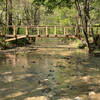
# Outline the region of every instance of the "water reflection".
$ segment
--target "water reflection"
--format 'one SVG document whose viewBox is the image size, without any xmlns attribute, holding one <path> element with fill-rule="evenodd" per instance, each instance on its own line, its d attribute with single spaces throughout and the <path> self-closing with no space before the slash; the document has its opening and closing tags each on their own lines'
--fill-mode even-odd
<svg viewBox="0 0 100 100">
<path fill-rule="evenodd" d="M 37 50 L 30 53 L 25 52 L 19 53 L 15 52 L 11 53 L 6 53 L 2 55 L 3 59 L 0 60 L 0 100 L 49 100 L 59 100 L 62 98 L 73 98 L 76 96 L 86 95 L 89 91 L 95 91 L 99 93 L 100 92 L 100 88 L 99 87 L 100 81 L 96 81 L 100 79 L 100 65 L 99 67 L 100 62 L 100 58 L 89 57 L 83 52 L 85 51 L 67 47 L 65 44 L 62 48 L 62 45 L 58 45 L 58 48 L 54 47 L 49 48 L 51 47 L 44 48 L 42 47 Z M 97 89 L 94 88 L 96 87 Z"/>
</svg>

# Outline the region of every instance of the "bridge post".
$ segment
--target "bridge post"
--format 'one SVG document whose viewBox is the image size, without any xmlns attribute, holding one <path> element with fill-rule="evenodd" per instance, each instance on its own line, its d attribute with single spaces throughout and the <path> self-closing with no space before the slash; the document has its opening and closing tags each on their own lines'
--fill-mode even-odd
<svg viewBox="0 0 100 100">
<path fill-rule="evenodd" d="M 6 35 L 5 37 L 6 33 L 6 30 L 4 26 L 2 34 L 4 43 L 5 41 Z"/>
<path fill-rule="evenodd" d="M 48 27 L 46 25 L 46 36 L 49 37 L 48 31 Z"/>
<path fill-rule="evenodd" d="M 77 36 L 77 26 L 75 26 L 75 36 Z"/>
<path fill-rule="evenodd" d="M 1 49 L 5 49 L 6 47 L 6 41 L 5 43 L 6 37 L 6 31 L 5 27 L 3 27 L 2 38 L 2 46 L 3 48 Z"/>
<path fill-rule="evenodd" d="M 39 26 L 37 26 L 37 36 L 40 37 L 40 33 Z"/>
<path fill-rule="evenodd" d="M 57 37 L 56 30 L 56 26 L 54 26 L 54 36 Z"/>
<path fill-rule="evenodd" d="M 96 29 L 96 34 L 98 34 L 98 26 Z"/>
<path fill-rule="evenodd" d="M 16 43 L 16 47 L 17 45 L 17 37 L 16 30 L 16 26 L 12 26 L 13 28 L 13 34 L 16 40 L 15 39 Z"/>
<path fill-rule="evenodd" d="M 29 34 L 28 33 L 28 27 L 26 25 L 26 35 L 27 39 Z"/>
<path fill-rule="evenodd" d="M 64 36 L 66 36 L 66 27 L 64 27 Z"/>
<path fill-rule="evenodd" d="M 26 28 L 26 34 L 25 32 L 26 36 L 26 37 L 28 41 L 29 44 L 30 41 L 28 29 L 28 26 L 24 27 Z"/>
</svg>

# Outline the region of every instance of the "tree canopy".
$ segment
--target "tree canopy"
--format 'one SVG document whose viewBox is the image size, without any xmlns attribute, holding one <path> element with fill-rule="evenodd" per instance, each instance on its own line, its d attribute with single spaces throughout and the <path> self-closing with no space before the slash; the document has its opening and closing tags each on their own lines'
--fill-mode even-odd
<svg viewBox="0 0 100 100">
<path fill-rule="evenodd" d="M 88 39 L 88 26 L 97 25 L 99 25 L 100 19 L 100 9 L 99 4 L 100 6 L 100 0 L 0 0 L 0 24 L 1 26 L 14 25 L 71 25 L 78 26 L 78 30 L 79 29 L 79 25 L 81 25 L 83 29 L 84 34 L 88 47 L 90 48 L 89 42 Z M 93 29 L 91 29 L 92 31 L 93 38 L 95 41 L 94 37 L 94 34 Z M 13 29 L 9 29 L 10 33 L 12 30 Z"/>
</svg>

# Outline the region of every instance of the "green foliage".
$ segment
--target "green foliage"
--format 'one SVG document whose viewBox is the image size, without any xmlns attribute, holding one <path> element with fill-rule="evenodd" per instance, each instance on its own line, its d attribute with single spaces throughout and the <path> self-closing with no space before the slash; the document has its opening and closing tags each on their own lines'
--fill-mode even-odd
<svg viewBox="0 0 100 100">
<path fill-rule="evenodd" d="M 0 0 L 0 4 L 1 3 L 5 0 Z"/>
<path fill-rule="evenodd" d="M 13 10 L 12 8 L 13 14 L 13 24 L 17 24 L 16 25 L 21 21 L 22 24 L 34 24 L 34 13 L 36 12 L 34 12 L 36 8 L 41 8 L 39 9 L 40 13 L 40 24 L 42 25 L 46 24 L 44 25 L 58 25 L 56 24 L 65 25 L 75 25 L 77 24 L 76 19 L 77 21 L 76 17 L 79 15 L 77 15 L 77 11 L 75 7 L 75 1 L 77 1 L 82 4 L 84 4 L 84 0 L 27 0 L 23 1 L 19 0 L 14 0 L 13 3 Z M 99 23 L 100 22 L 99 18 L 100 14 L 100 9 L 99 4 L 100 6 L 100 0 L 91 0 L 90 3 L 90 12 L 93 24 Z M 2 16 L 1 14 L 2 18 L 1 20 L 6 24 L 5 16 L 6 12 L 7 11 L 2 9 L 6 9 L 6 5 L 2 5 L 3 3 L 1 2 L 5 0 L 0 0 L 0 3 L 2 3 L 0 7 L 1 10 L 0 11 L 1 13 L 3 10 Z M 22 34 L 24 30 L 22 28 Z M 37 19 L 39 19 L 38 16 Z M 26 12 L 25 10 L 26 8 Z M 51 12 L 53 13 L 50 13 Z"/>
<path fill-rule="evenodd" d="M 16 44 L 16 42 L 18 46 L 23 46 L 30 43 L 28 41 L 27 39 L 18 39 L 20 40 L 15 41 L 17 40 L 12 41 L 11 44 Z"/>
<path fill-rule="evenodd" d="M 6 42 L 1 42 L 0 44 L 0 48 L 3 49 L 4 49 L 8 48 L 9 44 L 9 42 L 4 43 Z"/>
<path fill-rule="evenodd" d="M 65 6 L 66 8 L 66 6 L 71 7 L 72 5 L 72 0 L 34 0 L 33 2 L 38 4 L 43 5 L 45 6 L 48 12 L 52 12 L 53 9 L 57 7 L 61 8 Z"/>
<path fill-rule="evenodd" d="M 25 32 L 25 28 L 20 28 L 19 30 L 19 34 L 23 34 L 24 36 Z"/>
</svg>

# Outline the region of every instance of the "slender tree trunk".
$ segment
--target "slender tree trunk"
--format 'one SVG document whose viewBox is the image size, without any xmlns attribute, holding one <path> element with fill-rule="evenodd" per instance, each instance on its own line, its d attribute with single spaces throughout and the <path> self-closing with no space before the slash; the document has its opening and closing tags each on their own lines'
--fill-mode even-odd
<svg viewBox="0 0 100 100">
<path fill-rule="evenodd" d="M 31 9 L 28 8 L 27 4 L 25 4 L 25 8 L 24 9 L 25 13 L 26 17 L 25 15 L 26 19 L 28 25 L 34 24 L 34 25 L 36 28 L 38 24 L 39 26 L 40 18 L 40 7 L 37 5 L 35 5 L 31 4 Z M 38 30 L 33 28 L 32 28 L 31 31 L 33 33 L 34 33 Z M 35 42 L 36 41 L 36 37 L 32 38 L 32 41 Z M 30 20 L 29 21 L 29 19 L 30 19 Z"/>
<path fill-rule="evenodd" d="M 83 8 L 82 10 L 81 7 L 79 3 L 79 0 L 75 0 L 76 9 L 77 9 L 79 17 L 80 17 L 82 25 L 83 31 L 86 41 L 89 51 L 90 54 L 91 52 L 91 47 L 89 42 L 88 33 L 88 28 L 89 14 L 89 4 L 90 0 L 86 0 L 84 1 L 84 5 L 83 6 L 82 4 Z"/>
<path fill-rule="evenodd" d="M 40 20 L 40 8 L 39 7 L 35 7 L 34 12 L 34 25 L 37 26 L 39 24 Z"/>
<path fill-rule="evenodd" d="M 77 24 L 76 31 L 76 35 L 80 37 L 81 25 L 80 21 L 80 17 L 77 17 Z"/>
<path fill-rule="evenodd" d="M 6 0 L 6 14 L 5 19 L 6 17 L 5 21 L 6 19 L 6 25 L 8 25 L 8 17 L 7 19 L 8 15 L 8 0 Z"/>
<path fill-rule="evenodd" d="M 8 17 L 8 25 L 11 26 L 12 26 L 12 22 L 13 24 L 12 19 L 12 0 L 7 0 L 8 6 L 7 5 L 8 15 L 7 13 Z M 9 27 L 9 33 L 12 34 L 13 32 L 13 28 L 11 27 Z"/>
<path fill-rule="evenodd" d="M 31 10 L 31 17 L 34 19 L 34 22 L 35 28 L 38 24 L 39 26 L 40 18 L 40 7 L 36 5 L 34 9 L 34 14 Z M 36 37 L 35 37 L 32 39 L 34 43 L 36 41 Z M 32 29 L 32 33 L 33 32 L 36 30 Z M 32 17 L 32 16 L 33 16 L 34 17 Z"/>
</svg>

